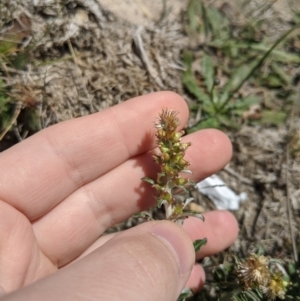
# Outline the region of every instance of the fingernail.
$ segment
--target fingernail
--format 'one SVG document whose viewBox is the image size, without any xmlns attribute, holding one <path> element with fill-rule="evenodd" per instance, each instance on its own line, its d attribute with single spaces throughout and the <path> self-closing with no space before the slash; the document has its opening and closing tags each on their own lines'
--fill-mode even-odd
<svg viewBox="0 0 300 301">
<path fill-rule="evenodd" d="M 180 274 L 183 275 L 191 271 L 193 264 L 190 257 L 191 255 L 184 241 L 180 240 L 181 233 L 178 233 L 178 229 L 175 228 L 174 225 L 164 222 L 159 222 L 154 224 L 150 230 L 152 234 L 158 237 L 171 249 L 172 249 L 176 256 L 177 257 L 180 269 Z"/>
</svg>

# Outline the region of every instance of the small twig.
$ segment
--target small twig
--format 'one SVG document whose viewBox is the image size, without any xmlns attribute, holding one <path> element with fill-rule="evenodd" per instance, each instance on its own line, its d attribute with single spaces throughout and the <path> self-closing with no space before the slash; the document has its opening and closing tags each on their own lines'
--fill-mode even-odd
<svg viewBox="0 0 300 301">
<path fill-rule="evenodd" d="M 253 185 L 253 181 L 252 181 L 249 179 L 244 177 L 240 174 L 238 173 L 228 166 L 227 165 L 224 169 L 226 172 L 238 179 L 239 179 L 240 182 L 248 185 Z"/>
<path fill-rule="evenodd" d="M 143 42 L 141 36 L 141 32 L 143 31 L 143 27 L 141 26 L 140 26 L 134 35 L 133 40 L 136 47 L 137 53 L 140 57 L 140 58 L 146 69 L 148 73 L 154 80 L 159 86 L 161 88 L 165 87 L 164 86 L 162 82 L 156 73 L 151 65 L 147 54 L 145 50 Z"/>
<path fill-rule="evenodd" d="M 75 64 L 78 66 L 78 61 L 76 56 L 72 45 L 70 41 L 70 39 L 67 40 L 68 47 L 70 51 Z"/>
<path fill-rule="evenodd" d="M 168 15 L 169 15 L 170 11 L 167 6 L 166 0 L 163 0 L 163 7 L 161 15 L 158 21 L 158 23 L 160 23 L 167 19 Z"/>
<path fill-rule="evenodd" d="M 16 138 L 17 138 L 18 142 L 21 142 L 23 140 L 18 127 L 19 126 L 15 125 L 13 130 Z"/>
<path fill-rule="evenodd" d="M 153 15 L 152 14 L 146 6 L 138 0 L 134 0 L 134 1 L 140 10 L 147 18 L 152 20 L 153 19 Z"/>
<path fill-rule="evenodd" d="M 15 69 L 7 66 L 5 66 L 5 71 L 10 73 L 14 73 L 22 75 L 28 75 L 28 71 L 24 71 Z M 32 72 L 33 75 L 38 74 L 38 72 Z M 4 65 L 0 66 L 3 67 L 3 66 Z"/>
<path fill-rule="evenodd" d="M 214 185 L 202 186 L 199 188 L 203 189 L 209 188 L 222 187 L 227 187 L 227 185 L 225 184 L 216 184 L 218 185 Z"/>
<path fill-rule="evenodd" d="M 29 132 L 28 130 L 24 130 L 23 134 L 21 136 L 20 130 L 19 132 L 19 127 L 16 125 L 15 125 L 13 130 L 16 137 L 19 142 L 23 141 L 27 136 Z"/>
<path fill-rule="evenodd" d="M 82 80 L 82 84 L 81 86 L 88 100 L 90 107 L 91 113 L 92 111 L 92 100 L 88 91 L 86 87 L 83 83 L 84 83 L 82 76 L 82 74 L 79 62 L 77 58 L 71 42 L 69 38 L 67 41 L 69 50 L 70 50 L 72 57 L 74 62 L 77 67 L 77 74 Z M 78 99 L 80 95 L 75 78 L 74 77 L 72 73 L 72 77 L 77 91 L 78 97 Z"/>
</svg>

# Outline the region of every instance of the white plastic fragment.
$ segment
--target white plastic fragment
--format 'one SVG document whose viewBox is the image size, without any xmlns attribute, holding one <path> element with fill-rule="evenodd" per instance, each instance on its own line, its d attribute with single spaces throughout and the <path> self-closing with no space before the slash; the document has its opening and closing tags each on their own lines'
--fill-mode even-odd
<svg viewBox="0 0 300 301">
<path fill-rule="evenodd" d="M 196 184 L 196 188 L 198 189 L 200 193 L 207 196 L 215 205 L 217 209 L 222 210 L 235 210 L 239 209 L 240 202 L 244 202 L 247 198 L 247 194 L 243 191 L 239 196 L 233 191 L 229 188 L 227 186 L 217 175 L 213 175 Z"/>
</svg>

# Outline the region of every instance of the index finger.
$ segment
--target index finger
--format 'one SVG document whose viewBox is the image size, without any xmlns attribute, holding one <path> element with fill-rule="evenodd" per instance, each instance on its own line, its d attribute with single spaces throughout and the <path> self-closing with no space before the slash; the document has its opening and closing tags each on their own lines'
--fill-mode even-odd
<svg viewBox="0 0 300 301">
<path fill-rule="evenodd" d="M 132 157 L 136 156 L 149 150 L 155 146 L 154 135 L 154 130 L 151 126 L 163 107 L 172 108 L 179 112 L 178 116 L 181 121 L 181 128 L 186 123 L 188 116 L 188 110 L 185 101 L 177 94 L 170 92 L 159 92 L 132 99 L 98 113 L 60 123 L 42 131 L 9 149 L 0 155 L 0 198 L 13 206 L 23 213 L 31 220 L 39 218 L 50 210 L 81 186 L 101 176 Z"/>
</svg>

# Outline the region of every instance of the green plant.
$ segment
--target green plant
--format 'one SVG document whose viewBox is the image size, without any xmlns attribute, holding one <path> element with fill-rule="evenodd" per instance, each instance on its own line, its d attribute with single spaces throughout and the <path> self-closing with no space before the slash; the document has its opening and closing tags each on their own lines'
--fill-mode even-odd
<svg viewBox="0 0 300 301">
<path fill-rule="evenodd" d="M 247 260 L 239 261 L 235 269 L 236 274 L 239 281 L 243 289 L 242 294 L 245 294 L 245 291 L 252 291 L 256 292 L 259 297 L 262 296 L 268 298 L 269 300 L 273 300 L 276 298 L 284 299 L 288 284 L 288 282 L 281 270 L 278 266 L 279 262 L 266 256 L 262 255 L 251 254 Z"/>
<path fill-rule="evenodd" d="M 18 74 L 17 70 L 23 69 L 30 62 L 30 52 L 33 46 L 21 47 L 22 42 L 24 38 L 27 38 L 31 31 L 31 27 L 27 30 L 20 30 L 18 20 L 11 20 L 13 25 L 9 30 L 4 32 L 0 38 L 0 123 L 0 142 L 8 132 L 17 125 L 20 115 L 22 118 L 22 126 L 25 132 L 35 132 L 39 130 L 39 119 L 37 107 L 37 97 L 41 94 L 41 90 L 36 89 L 32 84 L 17 83 L 13 80 L 16 74 Z M 21 14 L 20 19 L 26 23 L 31 22 Z M 20 136 L 19 140 L 25 138 Z"/>
<path fill-rule="evenodd" d="M 213 269 L 212 273 L 212 277 L 208 282 L 205 289 L 198 296 L 198 300 L 211 300 L 225 301 L 229 300 L 234 301 L 261 301 L 286 299 L 291 285 L 290 279 L 281 263 L 276 259 L 260 254 L 251 254 L 246 258 L 240 258 L 236 256 L 229 256 L 226 261 Z M 214 291 L 214 297 L 211 296 L 210 291 Z"/>
<path fill-rule="evenodd" d="M 195 183 L 181 175 L 192 173 L 188 170 L 189 162 L 184 159 L 185 153 L 192 143 L 180 141 L 184 133 L 183 131 L 177 131 L 179 124 L 178 113 L 173 110 L 163 109 L 159 116 L 158 120 L 155 124 L 156 130 L 156 143 L 160 152 L 153 155 L 154 161 L 159 165 L 160 169 L 155 180 L 144 176 L 142 180 L 150 184 L 156 190 L 157 208 L 165 207 L 165 219 L 182 224 L 185 218 L 189 216 L 195 216 L 204 220 L 201 214 L 184 210 L 187 204 L 193 200 L 189 196 L 188 191 Z M 267 299 L 274 301 L 276 297 L 283 299 L 288 288 L 289 280 L 286 274 L 282 273 L 283 268 L 278 260 L 259 254 L 251 254 L 247 259 L 243 259 L 233 256 L 231 262 L 227 262 L 217 267 L 213 272 L 213 281 L 209 284 L 213 286 L 218 294 L 218 301 L 232 300 L 241 301 L 258 301 Z M 207 242 L 206 238 L 194 241 L 194 248 L 196 252 Z M 193 294 L 187 289 L 183 291 L 178 300 L 183 301 Z M 137 216 L 147 218 L 148 216 L 144 211 Z"/>
<path fill-rule="evenodd" d="M 250 116 L 265 124 L 280 124 L 285 120 L 288 110 L 286 100 L 287 96 L 292 100 L 295 91 L 292 87 L 292 79 L 288 72 L 288 67 L 295 63 L 300 64 L 299 56 L 281 49 L 275 49 L 278 45 L 283 43 L 294 30 L 299 27 L 299 23 L 294 26 L 270 45 L 264 37 L 253 24 L 248 24 L 242 28 L 237 26 L 219 11 L 213 8 L 207 7 L 200 0 L 190 0 L 187 12 L 186 31 L 191 37 L 200 42 L 197 47 L 201 50 L 188 50 L 183 53 L 183 61 L 186 69 L 182 77 L 184 87 L 195 99 L 197 103 L 191 106 L 192 111 L 201 111 L 201 120 L 190 129 L 191 132 L 201 128 L 213 127 L 218 128 L 222 127 L 239 128 L 241 121 Z M 249 93 L 250 89 L 257 91 L 267 86 L 269 96 L 272 101 L 263 100 L 259 93 Z M 259 105 L 259 113 L 245 115 L 254 105 Z M 257 72 L 268 61 L 268 66 L 264 72 Z M 247 93 L 242 91 L 243 85 L 247 85 Z M 274 98 L 281 99 L 279 103 L 273 101 Z"/>
<path fill-rule="evenodd" d="M 10 69 L 15 70 L 19 70 L 25 67 L 30 60 L 30 51 L 33 46 L 26 45 L 22 42 L 30 37 L 31 33 L 31 21 L 29 17 L 22 13 L 18 18 L 12 19 L 12 15 L 7 19 L 7 23 L 11 23 L 11 26 L 0 28 L 2 32 L 0 38 L 0 73 L 1 77 L 0 82 L 0 140 L 16 125 L 20 115 L 23 117 L 26 130 L 33 132 L 38 130 L 37 114 L 35 97 L 40 93 L 34 90 L 29 85 L 12 83 L 13 82 L 13 78 L 17 72 L 11 72 Z M 22 139 L 21 135 L 18 139 Z"/>
<path fill-rule="evenodd" d="M 142 180 L 152 185 L 156 192 L 157 205 L 159 209 L 164 206 L 166 219 L 174 221 L 181 224 L 185 218 L 192 215 L 204 220 L 203 216 L 198 213 L 184 210 L 186 206 L 194 199 L 189 197 L 189 189 L 194 186 L 194 183 L 189 179 L 182 177 L 182 174 L 189 174 L 192 172 L 187 169 L 190 163 L 184 159 L 185 152 L 191 144 L 190 142 L 184 143 L 180 141 L 185 131 L 177 131 L 177 127 L 179 126 L 179 120 L 176 111 L 172 110 L 163 109 L 158 120 L 155 124 L 157 141 L 156 141 L 160 154 L 153 155 L 154 160 L 160 167 L 160 171 L 157 175 L 156 179 L 145 177 Z"/>
<path fill-rule="evenodd" d="M 13 107 L 10 101 L 10 98 L 9 98 L 7 89 L 4 82 L 0 79 L 0 137 L 3 137 L 2 136 L 2 132 L 3 134 L 11 122 L 12 117 L 13 113 Z"/>
<path fill-rule="evenodd" d="M 21 123 L 28 133 L 33 133 L 39 131 L 39 120 L 38 111 L 36 105 L 37 104 L 36 99 L 42 91 L 37 91 L 31 90 L 30 86 L 25 87 L 20 85 L 15 85 L 12 87 L 8 87 L 0 78 L 0 142 L 6 134 L 21 120 Z"/>
<path fill-rule="evenodd" d="M 290 301 L 294 300 L 295 301 L 299 301 L 300 299 L 300 289 L 299 270 L 298 263 L 290 262 L 289 264 L 288 262 L 286 269 L 288 273 L 290 284 L 286 293 L 286 300 L 290 300 Z"/>
</svg>

